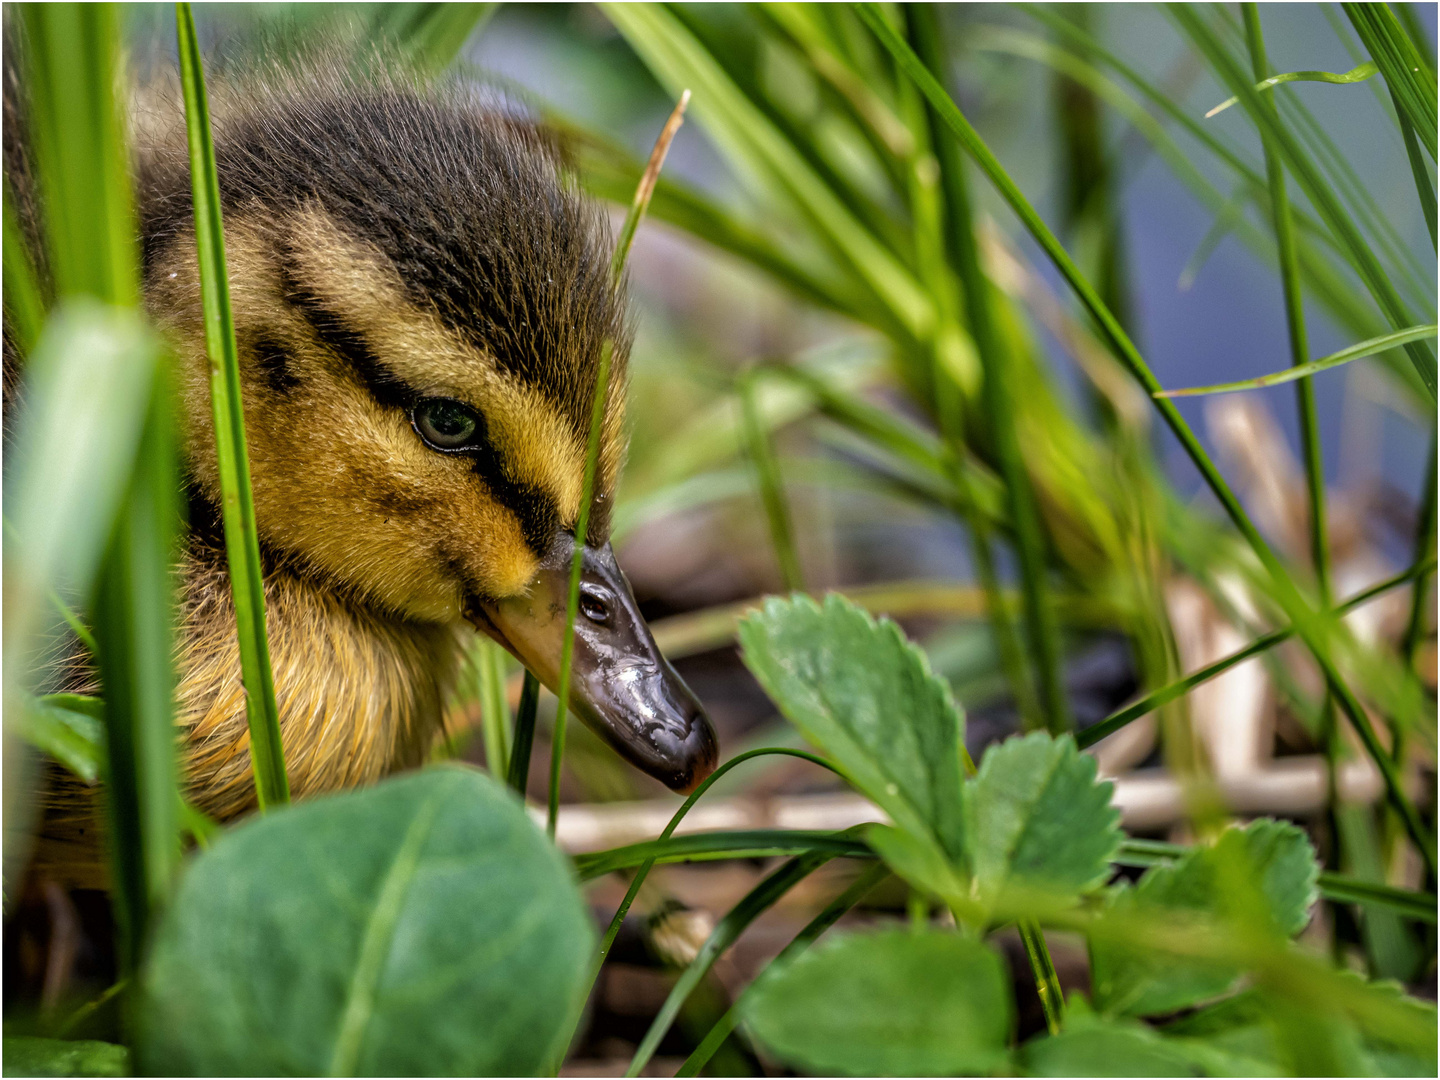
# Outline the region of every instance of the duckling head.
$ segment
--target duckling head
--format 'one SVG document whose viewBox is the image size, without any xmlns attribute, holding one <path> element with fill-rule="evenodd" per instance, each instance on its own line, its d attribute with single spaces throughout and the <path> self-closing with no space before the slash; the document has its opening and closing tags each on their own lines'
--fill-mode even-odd
<svg viewBox="0 0 1440 1080">
<path fill-rule="evenodd" d="M 623 290 L 609 275 L 610 237 L 604 216 L 566 180 L 557 155 L 533 126 L 485 100 L 391 83 L 361 88 L 341 82 L 310 82 L 217 101 L 215 139 L 257 522 L 262 545 L 273 558 L 392 615 L 427 623 L 468 622 L 498 640 L 552 690 L 558 681 L 570 564 L 579 545 L 582 572 L 572 671 L 572 707 L 629 761 L 679 791 L 692 789 L 716 764 L 716 737 L 698 701 L 660 654 L 609 544 L 610 509 L 624 453 L 625 364 L 630 343 Z M 220 499 L 184 143 L 171 138 L 142 161 L 140 190 L 148 305 L 170 334 L 180 361 L 183 445 L 193 489 L 210 506 Z M 612 362 L 588 529 L 577 537 L 587 438 L 601 352 L 610 343 Z"/>
</svg>

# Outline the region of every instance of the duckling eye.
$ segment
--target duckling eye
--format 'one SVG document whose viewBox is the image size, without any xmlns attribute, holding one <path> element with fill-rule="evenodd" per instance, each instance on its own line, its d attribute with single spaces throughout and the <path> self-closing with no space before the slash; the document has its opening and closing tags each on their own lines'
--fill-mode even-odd
<svg viewBox="0 0 1440 1080">
<path fill-rule="evenodd" d="M 598 590 L 594 590 L 582 588 L 579 595 L 579 606 L 581 611 L 589 621 L 604 626 L 609 620 L 609 608 L 603 596 Z"/>
<path fill-rule="evenodd" d="M 457 401 L 446 398 L 428 398 L 418 402 L 412 413 L 412 423 L 420 437 L 434 449 L 444 451 L 466 448 L 473 442 L 481 424 L 480 418 L 472 409 Z"/>
</svg>

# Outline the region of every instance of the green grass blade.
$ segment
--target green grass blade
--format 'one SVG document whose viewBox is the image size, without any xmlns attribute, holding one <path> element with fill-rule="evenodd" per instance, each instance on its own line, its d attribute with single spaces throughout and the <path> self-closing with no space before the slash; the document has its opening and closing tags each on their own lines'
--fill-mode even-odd
<svg viewBox="0 0 1440 1080">
<path fill-rule="evenodd" d="M 22 688 L 33 676 L 34 651 L 51 618 L 51 595 L 88 596 L 138 455 L 162 347 L 135 313 L 72 298 L 58 307 L 27 360 L 26 387 L 13 428 L 14 443 L 8 448 L 6 510 L 11 528 L 5 547 L 5 684 L 8 692 Z"/>
<path fill-rule="evenodd" d="M 1076 741 L 1081 748 L 1089 747 L 1133 721 L 1175 700 L 1194 688 L 1252 657 L 1262 653 L 1296 635 L 1292 625 L 1261 636 L 1240 649 L 1186 676 L 1152 692 L 1141 699 L 1077 734 Z M 1390 590 L 1412 581 L 1422 582 L 1435 566 L 1434 556 L 1426 556 L 1409 569 L 1375 584 L 1350 598 L 1335 609 L 1336 615 L 1343 615 Z"/>
<path fill-rule="evenodd" d="M 890 875 L 889 868 L 882 862 L 867 868 L 808 923 L 774 959 L 771 964 L 784 964 L 806 949 L 858 903 L 877 885 Z M 676 1078 L 697 1076 L 737 1026 L 740 1014 L 740 997 L 735 1001 L 721 1018 L 710 1030 L 675 1074 Z M 741 991 L 741 998 L 750 989 Z"/>
<path fill-rule="evenodd" d="M 1021 455 L 1010 381 L 1010 360 L 995 329 L 991 304 L 992 287 L 981 267 L 964 160 L 955 150 L 953 141 L 942 137 L 933 103 L 926 110 L 936 128 L 936 146 L 947 210 L 946 249 L 960 280 L 968 326 L 983 367 L 982 397 L 1016 540 L 1027 634 L 1032 655 L 1039 700 L 1047 728 L 1055 734 L 1071 729 L 1073 722 L 1065 691 L 1059 637 L 1046 581 L 1045 542 L 1032 483 Z M 939 64 L 940 50 L 930 13 L 914 12 L 916 28 L 932 53 L 931 62 Z M 953 430 L 959 409 L 942 410 L 942 428 L 949 426 L 958 457 L 959 435 Z M 992 620 L 1006 618 L 999 604 L 992 612 Z M 998 626 L 997 645 L 1004 645 L 1001 635 L 1008 627 Z M 1028 700 L 1022 689 L 1018 697 L 1022 703 Z"/>
<path fill-rule="evenodd" d="M 762 829 L 702 833 L 673 836 L 663 841 L 651 840 L 597 852 L 576 855 L 574 862 L 579 879 L 584 882 L 621 869 L 640 866 L 651 860 L 656 864 L 741 858 L 762 858 L 808 852 L 826 852 L 836 856 L 865 859 L 874 857 L 869 847 L 846 832 L 836 832 L 784 829 Z"/>
<path fill-rule="evenodd" d="M 1437 525 L 1437 432 L 1432 428 L 1429 461 L 1418 510 L 1414 554 L 1415 564 L 1433 568 Z M 1408 671 L 1415 672 L 1420 644 L 1426 629 L 1426 605 L 1429 595 L 1429 572 L 1428 568 L 1416 576 L 1411 598 L 1410 612 L 1401 645 L 1401 655 Z"/>
<path fill-rule="evenodd" d="M 1262 92 L 1276 86 L 1291 82 L 1315 82 L 1336 85 L 1354 84 L 1367 80 L 1377 74 L 1379 69 L 1373 62 L 1367 62 L 1347 72 L 1339 74 L 1325 71 L 1312 70 L 1283 73 L 1263 79 L 1254 85 L 1256 92 Z M 1207 112 L 1205 118 L 1211 118 L 1239 102 L 1237 97 L 1231 97 Z"/>
<path fill-rule="evenodd" d="M 94 586 L 95 629 L 108 726 L 107 803 L 122 972 L 138 966 L 152 913 L 167 893 L 179 855 L 174 747 L 170 575 L 180 511 L 168 388 L 157 378 L 159 347 L 140 324 L 137 235 L 122 117 L 119 16 L 116 5 L 56 4 L 23 6 L 28 125 L 49 248 L 47 261 L 61 308 L 52 320 L 67 355 L 46 360 L 43 334 L 31 363 L 31 400 L 17 446 L 21 460 L 17 503 L 6 502 L 16 521 L 18 560 L 6 559 L 6 698 L 31 676 L 30 633 L 52 587 L 71 595 Z M 73 299 L 66 312 L 65 297 L 98 300 L 93 308 Z M 84 451 L 115 450 L 113 460 Z M 25 584 L 11 592 L 22 566 Z"/>
<path fill-rule="evenodd" d="M 88 294 L 121 307 L 139 303 L 138 260 L 128 156 L 125 150 L 121 106 L 114 93 L 119 81 L 119 7 L 113 4 L 58 3 L 21 7 L 25 30 L 30 139 L 41 184 L 49 263 L 58 296 Z"/>
<path fill-rule="evenodd" d="M 602 4 L 603 9 L 661 82 L 675 92 L 688 85 L 696 92 L 696 111 L 721 148 L 769 190 L 782 194 L 806 216 L 818 234 L 883 303 L 911 337 L 923 338 L 934 322 L 930 301 L 907 268 L 856 217 L 799 152 L 742 91 L 716 59 L 669 10 L 659 5 Z"/>
<path fill-rule="evenodd" d="M 1321 358 L 1297 364 L 1287 369 L 1245 380 L 1201 387 L 1183 388 L 1161 391 L 1154 396 L 1160 398 L 1171 398 L 1252 390 L 1305 379 L 1314 374 L 1360 359 L 1372 356 L 1408 342 L 1436 337 L 1438 326 L 1431 324 L 1410 327 L 1361 342 Z"/>
<path fill-rule="evenodd" d="M 220 196 L 202 63 L 190 4 L 175 5 L 181 81 L 185 101 L 196 238 L 210 375 L 213 417 L 226 546 L 250 736 L 250 758 L 260 809 L 289 802 L 289 794 L 265 621 L 264 583 L 249 468 L 235 331 L 230 302 Z"/>
<path fill-rule="evenodd" d="M 1221 81 L 1229 85 L 1263 135 L 1269 138 L 1322 220 L 1333 233 L 1393 329 L 1401 329 L 1415 323 L 1361 233 L 1291 133 L 1253 87 L 1250 80 L 1213 31 L 1193 11 L 1182 5 L 1167 5 L 1167 10 L 1209 61 Z M 1433 403 L 1436 392 L 1436 364 L 1434 351 L 1413 342 L 1405 348 Z"/>
<path fill-rule="evenodd" d="M 790 860 L 763 880 L 724 916 L 675 984 L 637 1050 L 625 1075 L 629 1077 L 638 1076 L 648 1063 L 686 1000 L 723 952 L 733 943 L 753 920 L 779 900 L 786 892 L 833 856 L 827 852 L 809 852 Z"/>
<path fill-rule="evenodd" d="M 779 469 L 770 440 L 761 420 L 755 398 L 755 383 L 756 373 L 752 371 L 742 375 L 738 381 L 737 390 L 741 408 L 746 444 L 765 514 L 784 589 L 788 591 L 803 591 L 805 587 L 794 539 L 789 506 Z"/>
<path fill-rule="evenodd" d="M 1416 138 L 1414 126 L 1410 121 L 1408 115 L 1400 110 L 1397 101 L 1396 110 L 1399 117 L 1402 136 L 1415 185 L 1417 195 L 1432 241 L 1432 249 L 1440 250 L 1437 246 L 1437 200 L 1435 186 L 1431 181 Z"/>
<path fill-rule="evenodd" d="M 27 356 L 33 351 L 45 319 L 46 307 L 14 203 L 8 178 L 4 183 L 3 206 L 3 287 L 5 318 L 5 329 L 12 338 L 20 355 Z"/>
<path fill-rule="evenodd" d="M 1369 54 L 1378 66 L 1398 106 L 1398 111 L 1407 117 L 1433 161 L 1437 153 L 1437 127 L 1440 123 L 1437 113 L 1437 84 L 1435 72 L 1406 32 L 1386 3 L 1343 3 L 1342 7 Z"/>
<path fill-rule="evenodd" d="M 516 717 L 514 742 L 508 765 L 507 783 L 523 801 L 526 795 L 538 708 L 540 685 L 538 679 L 527 670 L 523 675 L 521 696 Z"/>
<path fill-rule="evenodd" d="M 1273 222 L 1278 251 L 1288 337 L 1291 351 L 1292 371 L 1307 364 L 1309 350 L 1302 289 L 1284 169 L 1270 137 L 1262 132 L 1267 178 L 1270 187 Z M 1303 460 L 1305 464 L 1310 521 L 1311 557 L 1322 606 L 1330 606 L 1329 549 L 1326 520 L 1324 466 L 1312 384 L 1307 375 L 1300 375 L 1296 384 L 1296 398 Z M 1263 79 L 1269 68 L 1258 9 L 1254 3 L 1245 3 L 1243 9 L 1254 75 Z M 1261 106 L 1275 112 L 1272 99 Z"/>
<path fill-rule="evenodd" d="M 178 553 L 180 513 L 170 399 L 157 384 L 124 510 L 117 522 L 94 601 L 99 672 L 104 686 L 107 754 L 105 776 L 111 851 L 121 935 L 121 972 L 133 975 L 142 960 L 152 918 L 168 894 L 180 858 L 179 797 L 172 712 L 175 687 L 171 641 L 174 601 L 171 567 Z"/>
<path fill-rule="evenodd" d="M 766 747 L 746 752 L 735 756 L 718 768 L 690 794 L 662 831 L 657 840 L 662 842 L 668 840 L 700 797 L 724 775 L 740 764 L 757 757 L 780 755 L 800 758 L 821 766 L 833 772 L 838 772 L 833 765 L 816 755 L 798 749 Z M 623 922 L 646 879 L 656 863 L 651 859 L 642 863 L 634 876 L 603 937 L 589 982 L 593 986 Z"/>
<path fill-rule="evenodd" d="M 1162 416 L 1264 568 L 1276 600 L 1295 624 L 1341 707 L 1385 779 L 1387 795 L 1396 808 L 1427 865 L 1433 869 L 1436 859 L 1434 839 L 1405 790 L 1363 707 L 1343 678 L 1332 654 L 1331 636 L 1335 629 L 1306 603 L 1283 564 L 1265 541 L 1187 423 L 1171 402 L 1160 398 L 1155 402 Z M 899 35 L 889 26 L 880 10 L 864 3 L 856 11 L 914 81 L 1053 262 L 1092 317 L 1123 364 L 1146 391 L 1152 395 L 1161 389 L 1149 366 L 1089 282 L 943 88 Z M 1237 76 L 1246 94 L 1256 97 L 1248 82 Z M 1433 360 L 1431 356 L 1429 390 L 1434 396 Z M 1175 18 L 1184 20 L 1185 10 L 1179 8 Z M 1256 103 L 1246 99 L 1247 111 Z"/>
<path fill-rule="evenodd" d="M 479 704 L 482 712 L 482 732 L 488 770 L 499 780 L 504 781 L 508 775 L 513 737 L 511 719 L 505 693 L 504 664 L 505 653 L 502 647 L 487 638 L 477 641 L 472 657 L 477 668 Z"/>
<path fill-rule="evenodd" d="M 375 35 L 389 37 L 403 56 L 423 74 L 432 75 L 441 71 L 455 60 L 470 37 L 488 21 L 498 7 L 498 3 L 396 3 L 382 5 L 374 26 Z"/>
<path fill-rule="evenodd" d="M 1081 53 L 1075 57 L 1038 39 L 1018 39 L 1029 43 L 1019 53 L 1050 64 L 1091 85 L 1159 150 L 1167 163 L 1212 212 L 1218 212 L 1227 200 L 1149 114 L 1100 74 L 1096 67 L 1106 67 L 1210 151 L 1244 182 L 1245 190 L 1264 214 L 1269 215 L 1267 187 L 1263 177 L 1228 145 L 1171 100 L 1169 96 L 1071 22 L 1039 5 L 1021 4 L 1021 8 Z M 1349 261 L 1347 252 L 1311 214 L 1291 207 L 1300 231 L 1301 270 L 1310 291 L 1342 325 L 1357 336 L 1370 337 L 1384 328 L 1350 282 L 1331 262 L 1331 252 Z M 1237 235 L 1262 258 L 1275 259 L 1274 247 L 1268 247 L 1264 235 L 1242 219 L 1237 224 Z M 1398 373 L 1408 394 L 1419 398 L 1427 394 L 1414 371 Z M 1000 34 L 988 30 L 976 39 L 984 41 Z"/>
</svg>

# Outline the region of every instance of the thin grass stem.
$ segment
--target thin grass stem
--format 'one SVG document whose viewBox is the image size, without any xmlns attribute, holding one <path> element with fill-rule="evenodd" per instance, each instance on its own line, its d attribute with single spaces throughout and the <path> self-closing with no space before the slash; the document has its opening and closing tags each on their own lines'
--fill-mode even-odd
<svg viewBox="0 0 1440 1080">
<path fill-rule="evenodd" d="M 601 436 L 607 411 L 614 342 L 607 339 L 602 346 L 595 380 L 580 503 L 574 533 L 574 546 L 567 592 L 566 619 L 557 689 L 557 709 L 552 740 L 547 821 L 547 833 L 553 840 L 558 822 L 559 788 L 564 750 L 580 578 L 593 499 Z M 622 280 L 626 261 L 635 233 L 649 203 L 670 145 L 681 124 L 691 94 L 685 90 L 657 140 L 626 219 L 611 262 L 612 281 L 617 285 Z"/>
<path fill-rule="evenodd" d="M 190 4 L 176 4 L 181 83 L 184 94 L 202 305 L 210 367 L 211 396 L 222 513 L 250 738 L 249 752 L 260 810 L 287 803 L 290 797 L 266 630 L 264 584 L 249 467 L 237 344 L 230 302 L 220 195 L 202 62 Z"/>
<path fill-rule="evenodd" d="M 649 1062 L 689 995 L 705 976 L 718 958 L 756 917 L 771 906 L 800 881 L 833 857 L 832 853 L 811 851 L 793 858 L 763 880 L 722 918 L 675 984 L 638 1048 L 626 1072 L 625 1077 L 637 1077 Z"/>
<path fill-rule="evenodd" d="M 822 909 L 772 961 L 770 965 L 783 965 L 805 950 L 891 873 L 882 862 L 865 869 L 854 882 Z M 749 990 L 747 986 L 718 1022 L 714 1025 L 675 1074 L 677 1078 L 697 1076 L 733 1031 L 739 1021 L 741 1004 Z"/>
<path fill-rule="evenodd" d="M 1368 244 L 1329 186 L 1325 184 L 1286 126 L 1253 87 L 1248 77 L 1209 26 L 1183 4 L 1166 5 L 1170 14 L 1210 62 L 1221 81 L 1229 85 L 1263 134 L 1268 136 L 1322 220 L 1327 225 L 1394 330 L 1415 323 Z M 1405 349 L 1433 403 L 1436 392 L 1436 363 L 1434 351 L 1413 341 Z M 1377 56 L 1382 72 L 1386 71 L 1385 63 Z M 1369 5 L 1348 5 L 1348 10 Z M 1387 84 L 1394 86 L 1387 74 Z"/>
<path fill-rule="evenodd" d="M 1435 187 L 1431 181 L 1415 135 L 1414 127 L 1407 116 L 1400 111 L 1396 102 L 1396 109 L 1400 124 L 1401 132 L 1417 195 L 1432 243 L 1432 250 L 1440 251 L 1440 246 L 1437 242 L 1437 200 Z"/>
<path fill-rule="evenodd" d="M 1077 734 L 1076 741 L 1082 749 L 1091 746 L 1133 721 L 1177 699 L 1196 687 L 1237 665 L 1295 636 L 1295 627 L 1289 626 L 1261 636 L 1240 649 L 1186 676 L 1152 692 L 1141 699 Z M 1435 567 L 1434 557 L 1428 557 L 1421 562 L 1356 594 L 1333 610 L 1337 616 L 1347 613 L 1390 590 L 1409 582 L 1423 580 Z"/>
<path fill-rule="evenodd" d="M 1437 327 L 1433 324 L 1424 324 L 1389 333 L 1357 343 L 1321 358 L 1296 363 L 1290 368 L 1268 374 L 1234 382 L 1197 387 L 1169 389 L 1154 394 L 1156 398 L 1165 399 L 1253 390 L 1301 380 L 1306 381 L 1314 374 L 1383 352 L 1407 342 L 1428 339 L 1437 335 Z"/>
<path fill-rule="evenodd" d="M 1008 372 L 1008 358 L 993 324 L 989 281 L 981 267 L 964 161 L 952 140 L 941 136 L 939 116 L 931 102 L 926 111 L 933 128 L 948 218 L 945 231 L 946 251 L 960 280 L 969 330 L 984 369 L 982 392 L 1015 535 L 1028 640 L 1032 654 L 1041 715 L 1052 734 L 1067 731 L 1074 725 L 1064 687 L 1060 641 L 1046 579 L 1045 542 L 1032 483 L 1021 456 Z M 929 54 L 929 63 L 939 70 L 941 51 L 933 11 L 917 7 L 909 10 L 916 39 Z M 962 453 L 958 403 L 940 403 L 941 425 L 958 460 Z M 1014 636 L 1001 604 L 988 605 L 1002 658 L 1015 651 Z M 998 595 L 998 583 L 991 581 L 986 589 L 987 601 Z M 1006 665 L 1008 673 L 1018 676 L 1017 665 L 1013 654 Z M 977 547 L 989 543 L 983 535 L 977 536 L 972 522 L 972 536 Z M 1035 698 L 1020 692 L 1017 697 L 1022 709 Z M 961 502 L 974 504 L 965 490 Z"/>
<path fill-rule="evenodd" d="M 516 717 L 514 741 L 508 764 L 507 784 L 518 794 L 522 801 L 525 800 L 538 710 L 540 686 L 538 679 L 526 669 L 523 677 L 521 695 Z"/>
<path fill-rule="evenodd" d="M 1432 427 L 1428 466 L 1417 516 L 1414 556 L 1416 564 L 1427 568 L 1416 576 L 1411 598 L 1410 610 L 1401 645 L 1401 655 L 1408 671 L 1414 673 L 1421 641 L 1426 629 L 1426 604 L 1429 594 L 1429 578 L 1435 564 L 1433 552 L 1436 542 L 1437 518 L 1437 430 Z"/>
<path fill-rule="evenodd" d="M 796 548 L 789 505 L 774 450 L 759 413 L 755 370 L 741 374 L 736 387 L 741 408 L 744 437 L 764 510 L 783 586 L 787 592 L 804 592 L 805 585 Z"/>
<path fill-rule="evenodd" d="M 482 732 L 488 769 L 498 780 L 508 777 L 512 738 L 512 721 L 506 699 L 502 662 L 504 654 L 500 646 L 486 639 L 481 639 L 473 656 L 473 661 L 477 669 L 478 695 L 482 716 Z"/>
<path fill-rule="evenodd" d="M 719 767 L 689 795 L 658 837 L 658 841 L 668 840 L 680 823 L 703 794 L 719 779 L 739 764 L 757 757 L 777 755 L 795 757 L 812 762 L 838 774 L 838 770 L 830 763 L 814 754 L 793 748 L 769 747 L 760 748 L 737 755 Z M 592 987 L 597 979 L 621 926 L 633 903 L 655 863 L 653 858 L 640 864 L 604 935 L 596 957 L 589 983 Z"/>
</svg>

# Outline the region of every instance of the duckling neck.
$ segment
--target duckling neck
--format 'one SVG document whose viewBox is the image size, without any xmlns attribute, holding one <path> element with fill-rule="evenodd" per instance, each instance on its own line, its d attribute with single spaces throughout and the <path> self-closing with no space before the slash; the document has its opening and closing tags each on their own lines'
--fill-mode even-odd
<svg viewBox="0 0 1440 1080">
<path fill-rule="evenodd" d="M 382 613 L 294 569 L 278 563 L 267 568 L 264 585 L 269 646 L 288 777 L 293 795 L 301 796 L 370 783 L 395 770 L 421 763 L 439 728 L 461 646 L 460 628 L 409 621 Z M 248 731 L 230 582 L 222 549 L 197 537 L 183 565 L 176 722 L 184 733 L 182 748 L 187 785 L 192 798 L 207 812 L 224 820 L 255 806 Z"/>
</svg>

